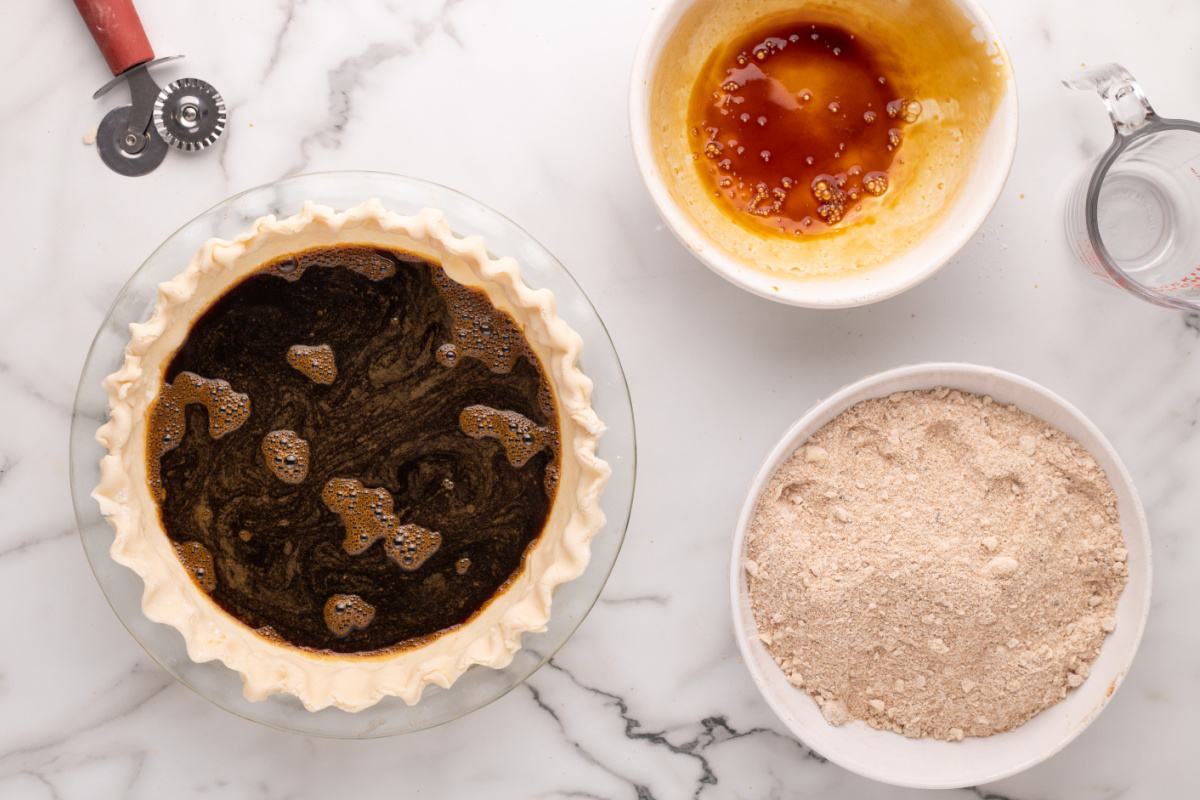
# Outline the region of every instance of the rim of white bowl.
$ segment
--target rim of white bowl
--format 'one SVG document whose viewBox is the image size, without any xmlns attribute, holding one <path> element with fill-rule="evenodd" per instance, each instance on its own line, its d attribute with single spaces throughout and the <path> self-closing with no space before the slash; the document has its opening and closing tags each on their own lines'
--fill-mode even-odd
<svg viewBox="0 0 1200 800">
<path fill-rule="evenodd" d="M 933 362 L 902 366 L 873 374 L 841 388 L 805 412 L 772 447 L 753 478 L 740 511 L 731 548 L 729 584 L 735 639 L 754 683 L 774 713 L 802 742 L 834 763 L 860 775 L 897 786 L 926 789 L 953 789 L 988 783 L 1014 775 L 1053 756 L 1076 738 L 1104 709 L 1124 680 L 1141 642 L 1150 608 L 1152 577 L 1152 552 L 1147 520 L 1131 477 L 1112 445 L 1086 416 L 1060 396 L 1029 379 L 998 369 L 965 363 Z M 1118 653 L 1113 634 L 1109 634 L 1087 680 L 1063 700 L 1012 731 L 953 743 L 930 739 L 908 740 L 892 732 L 876 731 L 855 720 L 837 729 L 820 720 L 819 726 L 802 723 L 786 706 L 778 685 L 782 675 L 758 639 L 752 615 L 748 615 L 748 591 L 742 572 L 746 532 L 764 487 L 786 459 L 814 432 L 845 410 L 863 400 L 903 391 L 930 389 L 940 386 L 996 396 L 997 402 L 1016 402 L 1019 408 L 1045 419 L 1044 410 L 1029 407 L 1031 400 L 1062 413 L 1070 424 L 1045 420 L 1076 440 L 1089 439 L 1085 449 L 1100 463 L 1117 493 L 1122 534 L 1133 565 L 1118 605 L 1118 630 L 1129 630 L 1129 617 L 1136 617 L 1136 625 Z M 919 778 L 891 771 L 866 744 L 855 753 L 828 743 L 829 733 L 848 729 L 866 734 L 858 739 L 884 743 L 907 742 L 906 749 L 924 748 L 941 750 L 954 764 L 962 746 L 996 751 L 993 762 L 985 768 L 929 773 Z M 1068 725 L 1066 732 L 1030 754 L 1013 755 L 1012 743 L 1042 717 Z M 807 701 L 820 717 L 812 697 L 782 681 L 788 697 Z M 1025 403 L 1004 396 L 1009 392 L 1025 396 Z M 990 390 L 980 390 L 986 380 L 994 383 Z"/>
<path fill-rule="evenodd" d="M 1015 155 L 1019 128 L 1017 90 L 1010 57 L 997 30 L 979 0 L 953 0 L 982 30 L 983 40 L 993 42 L 1010 71 L 1007 92 L 991 123 L 985 141 L 999 134 L 1005 137 L 998 157 L 980 158 L 980 153 L 954 204 L 971 203 L 973 211 L 964 222 L 952 225 L 950 215 L 924 240 L 939 242 L 920 267 L 900 277 L 888 274 L 890 264 L 915 248 L 905 248 L 886 262 L 857 275 L 802 279 L 782 273 L 769 273 L 743 263 L 713 241 L 674 201 L 659 173 L 650 137 L 650 85 L 661 44 L 666 41 L 686 11 L 699 0 L 665 0 L 652 14 L 636 51 L 630 80 L 629 103 L 630 138 L 639 173 L 663 221 L 679 241 L 715 273 L 750 293 L 778 302 L 808 308 L 850 308 L 874 303 L 901 293 L 926 280 L 951 261 L 980 228 L 996 204 L 1007 181 Z M 844 285 L 846 291 L 836 292 L 830 288 Z"/>
</svg>

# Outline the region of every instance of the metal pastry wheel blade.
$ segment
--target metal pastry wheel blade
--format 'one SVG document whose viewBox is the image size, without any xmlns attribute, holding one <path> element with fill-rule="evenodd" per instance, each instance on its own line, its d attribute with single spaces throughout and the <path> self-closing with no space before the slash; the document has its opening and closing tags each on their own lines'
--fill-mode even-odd
<svg viewBox="0 0 1200 800">
<path fill-rule="evenodd" d="M 101 159 L 110 169 L 124 176 L 140 176 L 153 171 L 164 159 L 168 150 L 167 144 L 161 138 L 147 131 L 139 135 L 130 132 L 130 122 L 133 106 L 123 106 L 111 110 L 103 119 L 98 128 L 96 143 Z"/>
<path fill-rule="evenodd" d="M 213 144 L 225 129 L 226 109 L 220 94 L 208 83 L 195 79 L 180 79 L 161 89 L 149 72 L 150 68 L 179 57 L 156 58 L 131 0 L 73 0 L 115 77 L 94 94 L 95 100 L 123 82 L 130 91 L 131 105 L 115 109 L 105 116 L 97 131 L 97 146 L 103 162 L 114 171 L 126 176 L 146 175 L 162 163 L 169 145 L 183 151 L 199 151 Z"/>
<path fill-rule="evenodd" d="M 153 122 L 156 130 L 166 144 L 183 151 L 198 151 L 212 145 L 224 131 L 226 120 L 226 109 L 223 99 L 214 87 L 204 81 L 193 78 L 184 78 L 171 83 L 159 93 L 154 103 Z"/>
</svg>

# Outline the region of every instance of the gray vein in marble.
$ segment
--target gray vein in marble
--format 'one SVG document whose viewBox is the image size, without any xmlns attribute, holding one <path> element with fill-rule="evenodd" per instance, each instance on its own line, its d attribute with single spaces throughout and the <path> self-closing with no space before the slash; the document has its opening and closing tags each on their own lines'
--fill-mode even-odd
<svg viewBox="0 0 1200 800">
<path fill-rule="evenodd" d="M 283 25 L 275 39 L 272 51 L 259 84 L 265 84 L 276 68 L 281 55 L 284 41 L 294 21 L 297 8 L 301 0 L 286 0 Z"/>
<path fill-rule="evenodd" d="M 26 772 L 22 774 L 26 774 L 29 775 L 36 780 L 47 787 L 50 792 L 50 796 L 52 800 L 58 800 L 61 796 L 54 785 L 41 774 L 34 772 Z"/>
<path fill-rule="evenodd" d="M 1191 331 L 1195 336 L 1200 337 L 1200 312 L 1186 312 L 1182 315 L 1185 328 Z"/>
<path fill-rule="evenodd" d="M 27 551 L 36 547 L 70 537 L 75 534 L 76 530 L 72 529 L 61 530 L 46 536 L 38 536 L 27 538 L 16 544 L 12 545 L 0 550 L 0 558 Z"/>
<path fill-rule="evenodd" d="M 970 787 L 966 790 L 971 792 L 974 796 L 980 800 L 1013 800 L 1011 797 L 995 793 L 988 792 L 978 787 Z"/>
<path fill-rule="evenodd" d="M 361 54 L 346 59 L 329 72 L 328 114 L 324 125 L 318 130 L 303 137 L 300 142 L 300 162 L 284 173 L 286 178 L 302 173 L 310 160 L 312 148 L 318 144 L 335 150 L 341 147 L 341 136 L 353 113 L 352 95 L 362 83 L 365 75 L 380 65 L 399 57 L 405 57 L 417 53 L 431 36 L 439 31 L 444 33 L 461 47 L 462 43 L 449 20 L 449 13 L 463 0 L 447 0 L 431 21 L 416 20 L 413 24 L 412 42 L 371 43 Z"/>
<path fill-rule="evenodd" d="M 127 797 L 132 795 L 134 787 L 141 776 L 147 761 L 147 755 L 145 751 L 137 751 L 132 754 L 132 759 L 134 767 L 127 783 L 124 794 Z"/>
<path fill-rule="evenodd" d="M 129 671 L 110 686 L 96 694 L 110 701 L 110 710 L 93 719 L 83 721 L 76 725 L 65 725 L 55 728 L 57 734 L 39 743 L 12 749 L 0 754 L 0 776 L 7 777 L 17 774 L 27 774 L 45 780 L 44 775 L 61 760 L 62 754 L 58 748 L 68 740 L 99 729 L 106 725 L 131 716 L 176 683 L 175 679 L 153 662 L 139 660 Z M 133 683 L 148 684 L 149 691 L 142 693 L 136 691 L 130 700 L 117 696 L 120 691 Z M 84 711 L 75 716 L 75 722 L 88 715 Z M 87 710 L 94 708 L 94 703 Z"/>
<path fill-rule="evenodd" d="M 668 597 L 660 595 L 643 595 L 621 598 L 609 598 L 601 597 L 599 601 L 601 604 L 610 605 L 647 604 L 652 604 L 665 607 L 669 605 L 670 601 Z"/>
<path fill-rule="evenodd" d="M 607 707 L 615 709 L 625 727 L 624 733 L 627 740 L 644 742 L 663 748 L 670 753 L 694 759 L 702 772 L 691 798 L 698 800 L 709 786 L 719 786 L 719 777 L 704 752 L 722 743 L 753 736 L 768 736 L 787 742 L 798 748 L 804 759 L 827 765 L 828 760 L 793 737 L 763 726 L 742 730 L 734 728 L 725 715 L 709 716 L 699 721 L 701 730 L 689 740 L 679 744 L 672 744 L 665 731 L 645 731 L 640 721 L 631 715 L 628 702 L 618 695 L 583 683 L 571 672 L 551 659 L 544 668 L 560 672 L 576 687 L 605 701 Z M 626 783 L 635 791 L 638 800 L 656 800 L 656 796 L 649 787 L 629 779 L 591 752 L 580 742 L 567 735 L 566 725 L 560 715 L 544 701 L 536 687 L 529 683 L 525 684 L 537 706 L 554 720 L 564 738 L 585 760 Z M 962 789 L 979 800 L 1015 800 L 1012 796 L 995 793 L 977 786 Z M 552 794 L 557 797 L 591 799 L 602 797 L 582 790 L 558 790 Z"/>
<path fill-rule="evenodd" d="M 51 409 L 61 416 L 70 417 L 73 413 L 70 405 L 48 396 L 37 389 L 30 383 L 22 378 L 8 363 L 0 362 L 0 376 L 11 376 L 17 379 L 8 384 L 14 389 L 33 398 Z"/>
<path fill-rule="evenodd" d="M 536 705 L 553 719 L 557 725 L 565 741 L 588 762 L 602 769 L 622 781 L 629 784 L 636 790 L 638 800 L 649 800 L 654 796 L 649 793 L 648 787 L 640 785 L 601 762 L 584 748 L 582 744 L 566 735 L 566 729 L 557 713 L 548 705 L 542 701 L 540 693 L 533 685 L 526 683 L 526 687 L 529 691 Z M 556 792 L 560 796 L 577 797 L 582 795 L 577 792 L 564 793 Z M 555 666 L 551 660 L 547 666 Z"/>
<path fill-rule="evenodd" d="M 640 721 L 631 715 L 628 703 L 620 696 L 596 687 L 586 685 L 552 659 L 544 668 L 558 671 L 578 688 L 605 701 L 605 705 L 616 710 L 625 727 L 624 733 L 627 740 L 645 742 L 665 749 L 672 754 L 694 759 L 702 771 L 692 800 L 700 797 L 706 787 L 718 785 L 718 777 L 710 762 L 703 753 L 707 749 L 732 740 L 761 735 L 775 737 L 794 744 L 805 758 L 826 764 L 826 759 L 797 740 L 765 726 L 740 731 L 731 726 L 726 715 L 712 716 L 700 720 L 701 731 L 690 740 L 676 746 L 668 739 L 665 731 L 645 731 Z M 552 717 L 571 746 L 586 759 L 615 777 L 627 782 L 635 789 L 638 800 L 657 800 L 649 787 L 637 783 L 621 775 L 610 766 L 603 763 L 578 742 L 566 736 L 566 729 L 558 713 L 543 702 L 536 688 L 527 682 L 527 686 L 538 706 Z"/>
<path fill-rule="evenodd" d="M 226 162 L 226 156 L 230 149 L 229 144 L 231 135 L 236 139 L 236 135 L 231 127 L 227 126 L 225 134 L 220 139 L 211 149 L 216 151 L 214 159 L 223 179 L 222 185 L 227 188 L 232 180 Z M 227 101 L 228 113 L 233 114 L 237 113 L 233 103 Z"/>
</svg>

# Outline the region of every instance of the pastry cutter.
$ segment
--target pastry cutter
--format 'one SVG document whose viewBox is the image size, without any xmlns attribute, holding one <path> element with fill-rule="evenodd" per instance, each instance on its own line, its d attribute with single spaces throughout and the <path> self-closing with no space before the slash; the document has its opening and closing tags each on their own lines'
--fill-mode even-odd
<svg viewBox="0 0 1200 800">
<path fill-rule="evenodd" d="M 97 99 L 121 83 L 127 83 L 132 104 L 115 108 L 106 115 L 98 127 L 96 142 L 100 157 L 110 169 L 127 176 L 144 175 L 155 169 L 165 157 L 169 146 L 187 152 L 202 150 L 214 143 L 225 129 L 226 109 L 221 95 L 209 84 L 199 79 L 183 78 L 160 88 L 149 73 L 149 68 L 183 56 L 156 58 L 131 0 L 73 0 L 115 77 L 96 92 L 92 99 Z"/>
</svg>

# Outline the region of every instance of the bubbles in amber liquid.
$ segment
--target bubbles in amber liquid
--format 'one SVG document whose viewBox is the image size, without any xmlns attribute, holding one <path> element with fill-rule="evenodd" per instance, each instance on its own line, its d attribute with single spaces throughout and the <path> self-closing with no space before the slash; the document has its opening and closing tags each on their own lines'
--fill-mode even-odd
<svg viewBox="0 0 1200 800">
<path fill-rule="evenodd" d="M 694 163 L 701 180 L 720 209 L 745 229 L 770 235 L 797 236 L 827 233 L 874 209 L 869 201 L 886 194 L 891 186 L 889 172 L 903 140 L 902 126 L 918 121 L 921 111 L 920 102 L 902 97 L 868 41 L 839 26 L 813 20 L 801 12 L 772 17 L 731 40 L 712 54 L 692 89 L 687 121 Z"/>
</svg>

